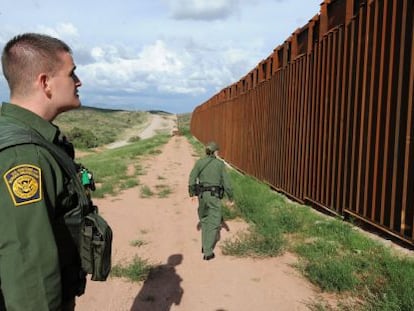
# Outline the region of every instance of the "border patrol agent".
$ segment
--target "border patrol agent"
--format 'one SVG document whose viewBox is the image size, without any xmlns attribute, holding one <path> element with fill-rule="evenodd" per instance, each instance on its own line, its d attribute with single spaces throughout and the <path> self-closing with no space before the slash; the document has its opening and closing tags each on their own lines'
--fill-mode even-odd
<svg viewBox="0 0 414 311">
<path fill-rule="evenodd" d="M 216 142 L 209 142 L 206 146 L 206 157 L 199 159 L 195 164 L 189 176 L 189 193 L 190 197 L 198 196 L 199 203 L 198 214 L 201 225 L 202 235 L 202 250 L 204 254 L 203 259 L 208 261 L 216 257 L 213 251 L 218 238 L 222 222 L 222 209 L 221 200 L 225 193 L 232 202 L 233 194 L 229 178 L 226 171 L 224 162 L 216 157 L 219 147 Z"/>
<path fill-rule="evenodd" d="M 34 144 L 25 144 L 8 147 L 0 152 L 0 310 L 75 310 L 75 297 L 83 294 L 86 282 L 86 276 L 81 267 L 79 252 L 63 220 L 63 215 L 73 209 L 77 204 L 78 197 L 69 186 L 69 180 L 55 158 L 46 149 Z M 74 72 L 76 68 L 71 55 L 71 50 L 64 42 L 48 36 L 30 33 L 17 36 L 10 40 L 4 48 L 2 56 L 3 73 L 10 87 L 10 103 L 3 103 L 0 113 L 0 125 L 11 125 L 34 131 L 47 141 L 66 150 L 65 143 L 60 140 L 60 130 L 51 122 L 59 113 L 81 106 L 77 90 L 81 86 L 81 82 Z M 7 138 L 13 141 L 13 136 Z"/>
</svg>

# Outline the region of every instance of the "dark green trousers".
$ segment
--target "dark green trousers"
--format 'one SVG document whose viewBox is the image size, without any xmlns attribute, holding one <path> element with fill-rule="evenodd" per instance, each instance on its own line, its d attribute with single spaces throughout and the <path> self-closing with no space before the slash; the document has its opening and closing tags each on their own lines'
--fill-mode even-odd
<svg viewBox="0 0 414 311">
<path fill-rule="evenodd" d="M 74 311 L 75 309 L 75 298 L 71 299 L 67 301 L 62 304 L 62 311 Z"/>
<path fill-rule="evenodd" d="M 1 289 L 0 290 L 0 311 L 5 311 L 6 309 L 3 295 Z"/>
<path fill-rule="evenodd" d="M 202 243 L 203 252 L 206 257 L 212 254 L 216 243 L 219 232 L 221 228 L 222 213 L 222 209 L 221 200 L 216 197 L 211 195 L 210 192 L 203 192 L 199 197 L 199 201 L 198 214 L 201 225 Z"/>
<path fill-rule="evenodd" d="M 63 303 L 62 306 L 62 311 L 74 311 L 75 309 L 75 298 L 73 298 L 68 301 Z M 5 306 L 4 298 L 0 289 L 0 311 L 7 311 L 6 307 Z"/>
</svg>

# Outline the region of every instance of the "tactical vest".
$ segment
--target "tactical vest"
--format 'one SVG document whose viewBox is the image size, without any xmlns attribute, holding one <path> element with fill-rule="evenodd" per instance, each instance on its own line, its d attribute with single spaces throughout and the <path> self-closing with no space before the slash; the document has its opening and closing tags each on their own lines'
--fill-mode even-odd
<svg viewBox="0 0 414 311">
<path fill-rule="evenodd" d="M 42 137 L 35 131 L 14 124 L 6 123 L 0 123 L 0 152 L 7 148 L 19 145 L 30 144 L 34 144 L 42 147 L 49 151 L 69 178 L 72 185 L 78 196 L 78 205 L 63 215 L 64 221 L 79 251 L 82 268 L 86 273 L 91 274 L 91 279 L 95 281 L 105 281 L 111 269 L 112 230 L 107 223 L 98 213 L 97 209 L 88 198 L 78 176 L 74 161 L 60 148 Z"/>
</svg>

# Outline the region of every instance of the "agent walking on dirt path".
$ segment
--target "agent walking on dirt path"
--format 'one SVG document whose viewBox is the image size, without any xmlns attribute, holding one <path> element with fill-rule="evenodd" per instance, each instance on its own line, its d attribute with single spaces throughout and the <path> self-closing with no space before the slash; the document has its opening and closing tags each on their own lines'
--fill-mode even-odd
<svg viewBox="0 0 414 311">
<path fill-rule="evenodd" d="M 198 160 L 191 171 L 189 178 L 189 193 L 190 197 L 198 196 L 199 203 L 198 214 L 201 225 L 202 235 L 202 244 L 203 260 L 210 260 L 215 258 L 214 249 L 215 245 L 218 240 L 222 222 L 222 206 L 221 201 L 225 192 L 229 200 L 233 201 L 233 194 L 229 178 L 226 171 L 224 162 L 217 158 L 219 147 L 216 142 L 211 142 L 206 145 L 206 157 Z"/>
</svg>

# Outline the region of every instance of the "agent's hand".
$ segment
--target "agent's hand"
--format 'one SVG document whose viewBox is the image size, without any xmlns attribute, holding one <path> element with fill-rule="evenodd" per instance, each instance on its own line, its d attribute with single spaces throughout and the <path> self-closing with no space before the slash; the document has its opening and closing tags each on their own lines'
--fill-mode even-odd
<svg viewBox="0 0 414 311">
<path fill-rule="evenodd" d="M 227 205 L 230 207 L 234 207 L 235 203 L 234 201 L 229 201 Z"/>
</svg>

